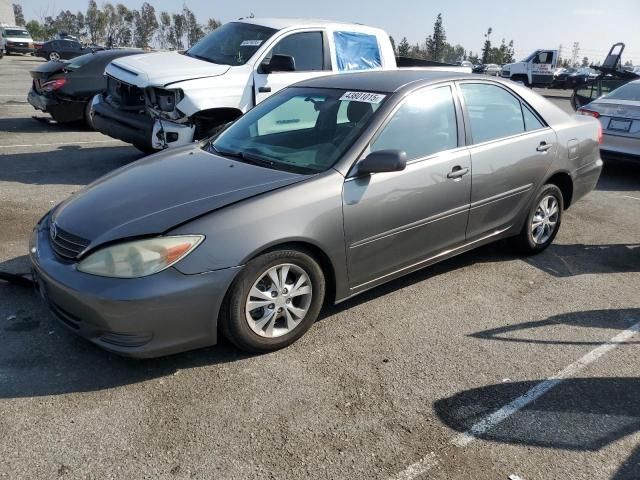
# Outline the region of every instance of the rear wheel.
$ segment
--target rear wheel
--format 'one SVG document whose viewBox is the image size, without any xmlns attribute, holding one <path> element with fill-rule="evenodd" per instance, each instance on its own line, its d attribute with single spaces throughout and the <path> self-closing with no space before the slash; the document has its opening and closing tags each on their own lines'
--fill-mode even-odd
<svg viewBox="0 0 640 480">
<path fill-rule="evenodd" d="M 520 233 L 515 239 L 516 244 L 520 251 L 525 254 L 535 254 L 543 251 L 553 242 L 560 228 L 564 206 L 563 197 L 559 188 L 556 185 L 548 184 L 543 187 L 533 203 L 524 226 Z"/>
<path fill-rule="evenodd" d="M 57 62 L 61 60 L 61 56 L 60 55 L 57 51 L 53 51 L 49 53 L 48 58 L 51 61 L 55 61 Z"/>
<path fill-rule="evenodd" d="M 254 352 L 267 352 L 286 347 L 301 337 L 313 325 L 319 314 L 325 296 L 325 280 L 322 270 L 316 261 L 308 254 L 295 250 L 279 250 L 262 255 L 250 261 L 233 283 L 220 319 L 222 332 L 227 339 L 243 350 Z"/>
<path fill-rule="evenodd" d="M 529 80 L 528 82 L 528 77 L 524 75 L 516 75 L 511 78 L 513 82 L 519 83 L 527 87 L 530 87 Z"/>
</svg>

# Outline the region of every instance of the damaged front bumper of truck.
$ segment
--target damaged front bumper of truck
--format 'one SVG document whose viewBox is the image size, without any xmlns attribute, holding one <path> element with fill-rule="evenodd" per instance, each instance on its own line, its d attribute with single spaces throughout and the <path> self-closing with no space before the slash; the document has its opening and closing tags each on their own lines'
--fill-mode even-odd
<svg viewBox="0 0 640 480">
<path fill-rule="evenodd" d="M 94 125 L 97 130 L 112 137 L 134 145 L 141 150 L 147 152 L 185 145 L 194 141 L 196 127 L 175 106 L 180 97 L 177 92 L 152 88 L 142 89 L 125 84 L 109 77 L 107 93 L 94 96 L 92 107 L 92 116 Z"/>
</svg>

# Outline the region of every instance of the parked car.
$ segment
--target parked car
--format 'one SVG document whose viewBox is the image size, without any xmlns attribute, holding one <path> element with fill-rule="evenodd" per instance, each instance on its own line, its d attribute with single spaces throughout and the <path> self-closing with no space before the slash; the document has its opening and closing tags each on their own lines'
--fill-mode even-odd
<svg viewBox="0 0 640 480">
<path fill-rule="evenodd" d="M 472 69 L 472 73 L 480 74 L 484 74 L 486 67 L 484 64 L 476 64 L 478 65 L 474 65 Z"/>
<path fill-rule="evenodd" d="M 553 77 L 553 81 L 551 85 L 552 88 L 556 88 L 560 89 L 571 88 L 571 83 L 570 85 L 569 79 L 570 75 L 574 73 L 576 69 L 568 68 L 559 68 L 554 71 Z"/>
<path fill-rule="evenodd" d="M 486 64 L 484 70 L 484 74 L 492 76 L 500 76 L 502 70 L 500 66 L 496 64 Z"/>
<path fill-rule="evenodd" d="M 603 143 L 601 147 L 603 153 L 612 156 L 623 157 L 640 161 L 640 80 L 634 80 L 599 98 L 578 110 L 578 113 L 596 118 L 601 122 L 603 130 Z"/>
<path fill-rule="evenodd" d="M 43 43 L 41 48 L 36 51 L 36 55 L 51 61 L 56 61 L 72 59 L 82 55 L 103 49 L 103 47 L 98 46 L 84 47 L 80 42 L 66 39 L 68 40 L 51 40 Z"/>
<path fill-rule="evenodd" d="M 144 158 L 89 185 L 44 216 L 34 230 L 30 245 L 30 257 L 40 289 L 55 316 L 72 331 L 109 350 L 130 356 L 156 356 L 215 344 L 219 331 L 241 349 L 264 352 L 290 345 L 312 326 L 324 302 L 339 302 L 408 273 L 498 239 L 512 236 L 524 253 L 539 253 L 551 244 L 561 224 L 563 211 L 594 188 L 602 167 L 598 145 L 600 125 L 594 119 L 565 113 L 537 94 L 516 83 L 470 75 L 419 70 L 397 70 L 338 75 L 305 80 L 260 103 L 216 137 Z"/>
<path fill-rule="evenodd" d="M 34 108 L 50 114 L 56 122 L 63 123 L 84 121 L 91 127 L 93 126 L 90 114 L 91 102 L 95 95 L 105 90 L 107 81 L 104 72 L 106 65 L 114 59 L 141 53 L 140 49 L 118 49 L 88 53 L 69 61 L 50 61 L 37 67 L 30 71 L 33 80 L 31 89 L 28 95 L 28 101 Z"/>
<path fill-rule="evenodd" d="M 389 35 L 383 30 L 362 25 L 311 20 L 287 19 L 261 19 L 254 18 L 225 24 L 212 32 L 182 54 L 175 52 L 162 52 L 144 56 L 116 60 L 107 67 L 108 91 L 96 97 L 93 109 L 96 128 L 105 134 L 132 144 L 143 151 L 154 151 L 184 145 L 205 137 L 215 128 L 235 119 L 279 90 L 300 80 L 342 72 L 376 69 L 396 69 L 397 65 Z M 463 69 L 467 67 L 444 67 Z"/>
<path fill-rule="evenodd" d="M 598 72 L 588 67 L 583 67 L 576 70 L 568 76 L 567 83 L 570 88 L 576 88 L 598 77 Z"/>
<path fill-rule="evenodd" d="M 7 55 L 16 54 L 32 54 L 34 51 L 33 40 L 30 34 L 24 27 L 16 26 L 8 26 L 4 25 L 0 27 L 0 51 L 4 51 Z"/>
</svg>

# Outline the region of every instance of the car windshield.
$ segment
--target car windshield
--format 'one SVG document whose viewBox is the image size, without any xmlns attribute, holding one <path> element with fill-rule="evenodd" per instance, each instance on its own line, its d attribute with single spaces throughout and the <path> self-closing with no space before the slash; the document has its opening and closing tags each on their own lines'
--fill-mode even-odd
<svg viewBox="0 0 640 480">
<path fill-rule="evenodd" d="M 5 29 L 6 37 L 23 38 L 30 38 L 30 35 L 28 31 L 23 29 Z"/>
<path fill-rule="evenodd" d="M 331 168 L 353 143 L 369 123 L 374 114 L 385 100 L 386 95 L 368 92 L 354 92 L 342 90 L 292 87 L 281 92 L 255 107 L 205 147 L 213 153 L 234 158 L 266 167 L 306 174 L 318 173 Z"/>
<path fill-rule="evenodd" d="M 253 56 L 265 40 L 269 39 L 277 30 L 253 24 L 237 22 L 232 22 L 221 26 L 210 33 L 184 53 L 189 56 L 214 63 L 228 65 L 243 65 Z"/>
<path fill-rule="evenodd" d="M 632 101 L 640 101 L 640 82 L 634 81 L 636 82 L 629 83 L 622 86 L 608 94 L 605 98 L 608 99 L 614 99 Z"/>
</svg>

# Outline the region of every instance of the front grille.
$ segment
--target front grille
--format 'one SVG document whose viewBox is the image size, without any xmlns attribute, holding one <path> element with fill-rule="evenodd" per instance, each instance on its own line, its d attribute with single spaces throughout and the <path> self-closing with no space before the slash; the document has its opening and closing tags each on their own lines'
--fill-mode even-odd
<svg viewBox="0 0 640 480">
<path fill-rule="evenodd" d="M 51 245 L 55 253 L 60 257 L 66 260 L 74 260 L 89 246 L 90 241 L 77 236 L 63 230 L 53 223 L 50 228 L 50 233 Z"/>
<path fill-rule="evenodd" d="M 125 108 L 126 109 L 139 109 L 145 106 L 144 90 L 138 87 L 122 82 L 111 76 L 107 76 L 107 98 L 109 102 Z"/>
</svg>

